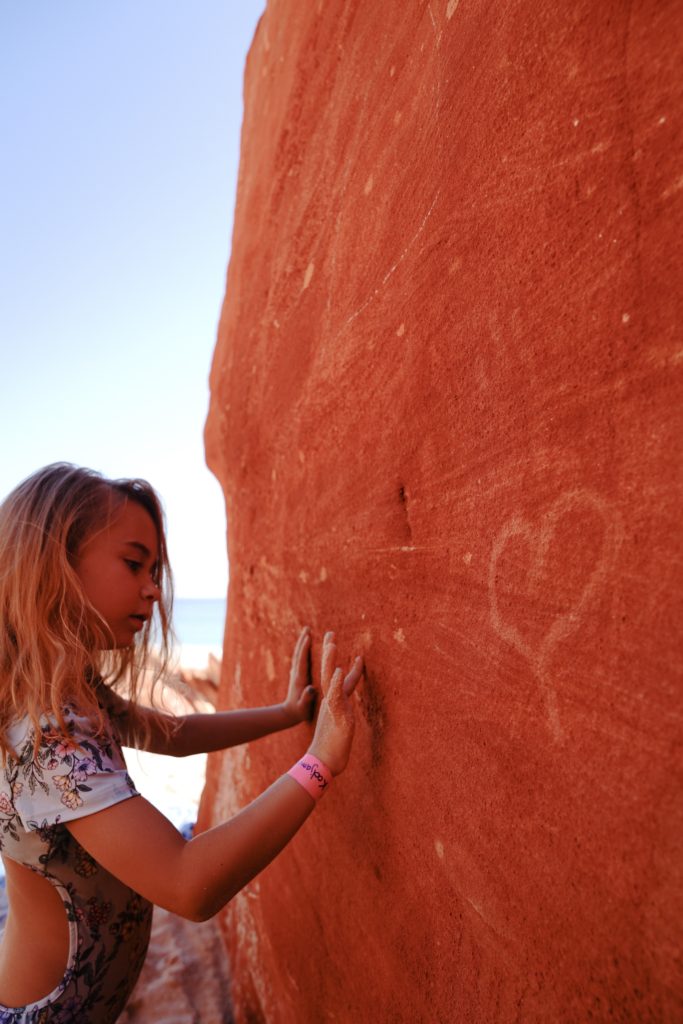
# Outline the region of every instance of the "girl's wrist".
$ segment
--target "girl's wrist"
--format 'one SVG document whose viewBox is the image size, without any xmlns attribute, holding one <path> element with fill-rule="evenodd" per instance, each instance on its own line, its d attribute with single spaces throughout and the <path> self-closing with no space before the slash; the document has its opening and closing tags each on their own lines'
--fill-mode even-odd
<svg viewBox="0 0 683 1024">
<path fill-rule="evenodd" d="M 335 777 L 341 772 L 334 769 L 332 765 L 332 759 L 328 759 L 325 751 L 316 746 L 315 741 L 313 741 L 306 752 L 306 756 L 318 759 L 327 767 L 333 777 Z"/>
<path fill-rule="evenodd" d="M 316 801 L 326 792 L 333 778 L 333 774 L 329 766 L 311 752 L 308 752 L 286 773 L 308 792 L 311 797 Z"/>
</svg>

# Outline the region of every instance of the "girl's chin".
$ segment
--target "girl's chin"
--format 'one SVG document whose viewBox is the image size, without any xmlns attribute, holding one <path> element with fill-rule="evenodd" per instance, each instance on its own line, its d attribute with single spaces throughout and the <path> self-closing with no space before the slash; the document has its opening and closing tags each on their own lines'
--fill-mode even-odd
<svg viewBox="0 0 683 1024">
<path fill-rule="evenodd" d="M 131 648 L 135 646 L 135 636 L 124 639 L 117 641 L 116 649 Z"/>
<path fill-rule="evenodd" d="M 131 622 L 119 629 L 116 633 L 116 649 L 126 648 L 135 646 L 135 640 L 138 634 L 141 630 L 140 624 Z"/>
<path fill-rule="evenodd" d="M 127 648 L 131 648 L 135 646 L 135 634 L 131 637 L 117 637 L 113 643 L 108 643 L 99 649 L 104 651 L 119 650 Z"/>
</svg>

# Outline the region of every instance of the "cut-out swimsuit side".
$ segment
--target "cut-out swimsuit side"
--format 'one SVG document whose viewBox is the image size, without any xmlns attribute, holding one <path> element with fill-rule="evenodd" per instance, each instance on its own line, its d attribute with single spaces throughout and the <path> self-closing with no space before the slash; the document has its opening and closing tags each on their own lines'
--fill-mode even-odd
<svg viewBox="0 0 683 1024">
<path fill-rule="evenodd" d="M 120 741 L 109 718 L 105 736 L 96 736 L 90 721 L 71 707 L 64 709 L 69 739 L 62 738 L 46 718 L 42 721 L 48 727 L 34 756 L 34 731 L 28 718 L 13 724 L 9 736 L 18 757 L 8 756 L 4 769 L 0 771 L 0 848 L 2 855 L 32 869 L 54 885 L 64 905 L 69 931 L 69 950 L 65 974 L 56 988 L 39 1000 L 22 1007 L 8 1007 L 0 1003 L 0 1024 L 112 1024 L 121 1012 L 135 984 L 145 958 L 151 926 L 152 905 L 104 869 L 77 843 L 64 824 L 139 794 L 127 772 Z"/>
</svg>

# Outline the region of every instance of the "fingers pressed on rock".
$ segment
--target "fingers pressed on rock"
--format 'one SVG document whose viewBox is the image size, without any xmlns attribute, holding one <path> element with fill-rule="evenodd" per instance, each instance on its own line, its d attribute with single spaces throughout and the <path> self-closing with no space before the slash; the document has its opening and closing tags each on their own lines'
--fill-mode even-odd
<svg viewBox="0 0 683 1024">
<path fill-rule="evenodd" d="M 348 696 L 353 692 L 363 672 L 364 668 L 362 657 L 357 657 L 354 661 L 352 666 L 344 681 L 343 687 L 344 693 Z"/>
<path fill-rule="evenodd" d="M 298 662 L 306 664 L 309 657 L 310 649 L 310 638 L 308 641 L 304 640 L 298 645 L 295 657 Z"/>
<path fill-rule="evenodd" d="M 322 660 L 322 677 L 324 683 L 326 686 L 332 674 L 336 659 L 336 646 L 332 644 L 329 644 L 324 648 Z"/>
<path fill-rule="evenodd" d="M 338 703 L 342 696 L 343 676 L 343 671 L 341 668 L 337 668 L 334 673 L 331 680 L 327 696 L 329 702 L 333 704 Z"/>
</svg>

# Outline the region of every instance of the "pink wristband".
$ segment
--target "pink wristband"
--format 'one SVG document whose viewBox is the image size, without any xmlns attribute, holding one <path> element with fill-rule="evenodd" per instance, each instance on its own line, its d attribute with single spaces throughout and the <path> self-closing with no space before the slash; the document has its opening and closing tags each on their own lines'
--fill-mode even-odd
<svg viewBox="0 0 683 1024">
<path fill-rule="evenodd" d="M 305 755 L 286 773 L 293 778 L 317 801 L 323 795 L 332 779 L 332 774 L 329 768 L 313 755 Z"/>
</svg>

